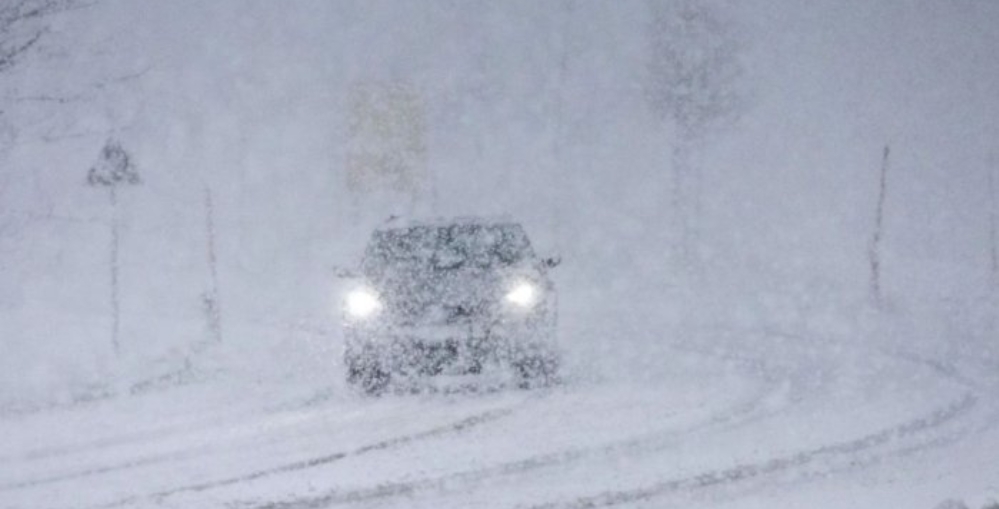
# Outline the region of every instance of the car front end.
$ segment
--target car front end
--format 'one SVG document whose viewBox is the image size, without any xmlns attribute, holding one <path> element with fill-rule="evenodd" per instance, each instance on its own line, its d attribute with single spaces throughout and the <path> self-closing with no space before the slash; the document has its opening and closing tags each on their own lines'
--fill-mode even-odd
<svg viewBox="0 0 999 509">
<path fill-rule="evenodd" d="M 515 276 L 500 282 L 488 277 L 471 280 L 459 278 L 450 282 L 462 286 L 463 292 L 440 292 L 439 299 L 424 302 L 411 292 L 401 291 L 403 298 L 392 294 L 392 288 L 380 288 L 370 283 L 358 285 L 349 291 L 344 300 L 343 319 L 346 343 L 344 358 L 349 370 L 348 379 L 370 391 L 379 389 L 391 379 L 398 381 L 435 376 L 477 375 L 500 366 L 511 368 L 518 377 L 536 379 L 546 370 L 554 372 L 554 339 L 557 303 L 557 296 L 550 282 L 535 277 Z"/>
</svg>

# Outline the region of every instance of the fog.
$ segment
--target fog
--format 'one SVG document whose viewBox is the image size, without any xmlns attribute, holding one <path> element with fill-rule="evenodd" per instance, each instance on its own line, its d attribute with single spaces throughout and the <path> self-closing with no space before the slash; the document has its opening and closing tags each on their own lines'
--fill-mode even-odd
<svg viewBox="0 0 999 509">
<path fill-rule="evenodd" d="M 564 355 L 564 385 L 554 407 L 597 413 L 620 394 L 618 438 L 639 436 L 664 415 L 642 414 L 675 405 L 684 423 L 700 410 L 685 409 L 701 385 L 709 410 L 765 382 L 791 387 L 771 403 L 771 427 L 746 425 L 668 473 L 667 480 L 754 462 L 752 442 L 776 429 L 798 438 L 814 431 L 822 441 L 764 446 L 766 460 L 854 442 L 970 403 L 974 416 L 938 434 L 939 470 L 921 471 L 929 456 L 877 458 L 904 471 L 896 490 L 878 473 L 834 465 L 823 482 L 774 489 L 765 468 L 746 492 L 683 496 L 692 505 L 746 507 L 771 503 L 864 507 L 961 499 L 976 507 L 999 495 L 990 459 L 998 456 L 996 382 L 999 271 L 996 234 L 999 140 L 999 4 L 983 1 L 664 2 L 240 1 L 9 1 L 1 5 L 0 50 L 31 45 L 0 64 L 0 406 L 2 460 L 14 470 L 38 468 L 33 477 L 5 476 L 0 485 L 0 507 L 71 506 L 73 489 L 32 483 L 93 459 L 68 457 L 57 469 L 28 464 L 33 453 L 91 441 L 83 436 L 24 445 L 30 423 L 63 412 L 99 412 L 112 430 L 133 427 L 143 401 L 186 401 L 190 408 L 213 407 L 218 387 L 254 386 L 249 399 L 269 409 L 293 394 L 322 394 L 320 411 L 441 425 L 435 416 L 531 397 L 515 390 L 446 405 L 430 396 L 395 395 L 371 402 L 343 383 L 340 267 L 356 267 L 371 231 L 389 218 L 506 217 L 522 223 L 538 253 L 563 260 L 552 273 L 559 297 L 558 344 Z M 594 502 L 571 479 L 577 472 L 547 484 L 511 482 L 498 506 Z M 664 455 L 634 459 L 625 448 L 609 456 L 635 474 L 607 487 L 662 485 Z M 544 403 L 513 415 L 529 427 L 549 422 L 554 442 L 602 443 L 601 427 L 575 432 L 544 418 Z M 275 502 L 298 488 L 252 486 L 188 503 L 212 505 L 238 499 Z M 88 179 L 88 170 L 106 171 L 108 146 L 120 146 L 136 179 L 105 184 Z M 173 487 L 91 494 L 88 504 L 153 505 L 144 496 Z M 471 487 L 456 498 L 378 499 L 391 506 L 485 504 Z M 866 409 L 823 427 L 809 421 L 852 406 Z M 671 498 L 609 498 L 596 503 L 672 505 Z M 363 447 L 365 438 L 339 438 L 338 446 Z M 38 16 L 22 16 L 35 4 L 55 6 Z M 281 458 L 262 454 L 253 461 L 274 466 Z M 520 436 L 514 423 L 492 437 Z M 315 474 L 320 492 L 337 485 Z M 382 483 L 408 478 L 403 466 Z M 357 474 L 359 486 L 382 479 Z M 467 442 L 452 438 L 446 452 Z"/>
</svg>

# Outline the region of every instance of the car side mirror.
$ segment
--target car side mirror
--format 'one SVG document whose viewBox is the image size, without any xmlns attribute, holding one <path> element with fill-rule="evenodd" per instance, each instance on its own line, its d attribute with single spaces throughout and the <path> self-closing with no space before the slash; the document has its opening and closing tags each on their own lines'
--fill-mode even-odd
<svg viewBox="0 0 999 509">
<path fill-rule="evenodd" d="M 561 262 L 561 257 L 557 255 L 553 256 L 547 257 L 542 260 L 543 266 L 550 269 L 558 266 Z"/>
</svg>

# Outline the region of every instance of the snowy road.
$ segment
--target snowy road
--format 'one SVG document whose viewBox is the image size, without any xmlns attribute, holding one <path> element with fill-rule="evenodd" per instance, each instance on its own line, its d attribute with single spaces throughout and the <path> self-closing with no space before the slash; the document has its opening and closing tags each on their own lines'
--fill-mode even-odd
<svg viewBox="0 0 999 509">
<path fill-rule="evenodd" d="M 786 506 L 837 507 L 932 507 L 944 496 L 996 496 L 999 471 L 994 458 L 999 448 L 999 382 L 995 368 L 967 360 L 944 365 L 902 352 L 776 336 L 757 336 L 714 341 L 710 350 L 699 341 L 676 345 L 657 373 L 570 382 L 553 390 L 399 396 L 368 400 L 296 379 L 238 386 L 217 381 L 31 414 L 0 419 L 0 508 L 211 507 L 266 508 L 369 507 L 769 507 L 776 502 Z"/>
</svg>

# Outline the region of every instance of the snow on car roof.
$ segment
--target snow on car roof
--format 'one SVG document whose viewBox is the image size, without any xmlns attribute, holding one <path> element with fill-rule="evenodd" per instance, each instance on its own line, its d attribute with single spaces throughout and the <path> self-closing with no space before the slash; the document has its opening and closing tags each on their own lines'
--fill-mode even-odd
<svg viewBox="0 0 999 509">
<path fill-rule="evenodd" d="M 516 225 L 520 223 L 506 215 L 498 216 L 466 216 L 444 217 L 413 219 L 415 218 L 403 218 L 399 216 L 391 216 L 381 225 L 376 230 L 384 230 L 405 229 L 417 227 L 425 227 L 429 228 L 440 227 L 444 227 L 454 225 L 498 225 L 503 224 Z"/>
</svg>

